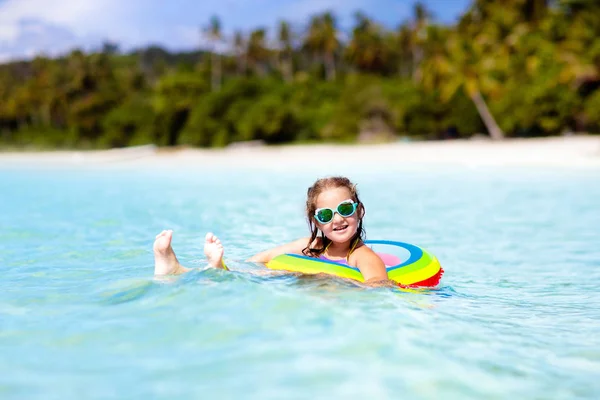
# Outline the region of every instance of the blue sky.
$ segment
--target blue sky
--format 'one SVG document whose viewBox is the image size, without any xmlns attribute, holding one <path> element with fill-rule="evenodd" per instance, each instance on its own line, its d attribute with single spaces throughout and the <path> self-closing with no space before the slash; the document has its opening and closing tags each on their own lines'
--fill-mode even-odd
<svg viewBox="0 0 600 400">
<path fill-rule="evenodd" d="M 394 27 L 411 16 L 414 0 L 181 0 L 0 0 L 0 61 L 30 57 L 42 53 L 53 55 L 64 53 L 76 47 L 87 49 L 97 48 L 105 39 L 119 43 L 121 50 L 128 50 L 135 47 L 156 44 L 175 50 L 188 50 L 203 46 L 199 31 L 200 27 L 207 24 L 211 15 L 217 15 L 221 18 L 224 32 L 229 34 L 235 29 L 246 31 L 259 26 L 270 28 L 280 19 L 288 19 L 298 30 L 304 27 L 310 15 L 327 10 L 334 11 L 342 27 L 351 26 L 353 12 L 361 10 L 375 20 L 389 27 Z M 423 0 L 439 22 L 452 23 L 468 6 L 471 0 Z"/>
</svg>

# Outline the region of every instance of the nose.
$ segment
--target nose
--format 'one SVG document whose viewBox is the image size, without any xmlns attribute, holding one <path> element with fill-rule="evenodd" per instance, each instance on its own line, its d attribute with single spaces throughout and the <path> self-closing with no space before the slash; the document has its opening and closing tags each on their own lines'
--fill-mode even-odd
<svg viewBox="0 0 600 400">
<path fill-rule="evenodd" d="M 332 221 L 335 223 L 336 222 L 340 222 L 344 221 L 344 217 L 342 217 L 337 211 L 336 213 L 335 211 L 334 216 Z"/>
</svg>

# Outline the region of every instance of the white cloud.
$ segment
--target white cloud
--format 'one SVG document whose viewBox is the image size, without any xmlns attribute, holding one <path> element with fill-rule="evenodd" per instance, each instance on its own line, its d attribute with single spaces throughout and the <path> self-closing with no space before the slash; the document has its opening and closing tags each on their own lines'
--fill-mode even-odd
<svg viewBox="0 0 600 400">
<path fill-rule="evenodd" d="M 201 36 L 198 27 L 178 22 L 196 13 L 201 16 L 204 9 L 217 6 L 226 11 L 228 6 L 234 8 L 248 0 L 228 0 L 228 4 L 209 5 L 191 0 L 179 0 L 168 5 L 159 0 L 55 0 L 51 2 L 47 0 L 0 0 L 0 60 L 15 58 L 29 57 L 32 50 L 52 54 L 75 47 L 87 48 L 96 47 L 104 40 L 109 40 L 120 44 L 124 50 L 152 43 L 187 48 L 193 48 L 201 44 Z M 60 36 L 55 42 L 51 36 L 60 31 Z M 73 37 L 66 40 L 66 31 Z"/>
<path fill-rule="evenodd" d="M 352 23 L 352 15 L 355 10 L 371 11 L 382 10 L 388 14 L 402 16 L 412 0 L 402 0 L 394 6 L 394 0 L 223 0 L 219 1 L 197 0 L 88 0 L 0 0 L 0 61 L 25 57 L 41 52 L 51 55 L 78 47 L 85 49 L 99 46 L 104 39 L 118 43 L 123 50 L 150 44 L 155 44 L 178 50 L 206 47 L 206 42 L 200 34 L 200 28 L 207 24 L 211 15 L 217 15 L 222 19 L 224 33 L 230 37 L 235 29 L 247 30 L 262 26 L 268 28 L 268 38 L 275 37 L 277 20 L 285 19 L 292 23 L 292 30 L 303 30 L 310 15 L 331 9 L 338 18 L 339 27 L 348 28 Z"/>
<path fill-rule="evenodd" d="M 15 25 L 16 35 L 11 40 L 0 43 L 0 61 L 6 61 L 15 58 L 21 59 L 34 57 L 37 54 L 43 53 L 48 56 L 55 56 L 66 52 L 75 47 L 79 47 L 87 49 L 84 43 L 99 45 L 101 42 L 100 38 L 85 37 L 85 41 L 69 30 L 61 26 L 47 23 L 37 20 L 22 19 Z"/>
<path fill-rule="evenodd" d="M 117 0 L 97 0 L 93 1 L 77 0 L 55 0 L 51 2 L 44 0 L 7 0 L 0 4 L 0 27 L 0 39 L 7 40 L 14 39 L 18 33 L 18 23 L 24 19 L 41 21 L 45 23 L 63 26 L 72 31 L 77 35 L 85 35 L 105 22 L 107 16 L 120 5 Z"/>
<path fill-rule="evenodd" d="M 0 20 L 0 44 L 4 42 L 6 42 L 14 40 L 18 34 L 18 28 L 17 24 L 7 23 L 3 23 L 1 19 Z"/>
<path fill-rule="evenodd" d="M 97 46 L 105 39 L 116 40 L 121 34 L 118 28 L 124 26 L 128 29 L 126 24 L 119 23 L 128 12 L 125 1 L 122 5 L 116 0 L 55 0 L 51 2 L 44 0 L 7 0 L 0 3 L 0 60 L 5 61 L 12 58 L 28 58 L 42 52 L 49 55 L 53 55 L 67 51 L 75 47 L 88 48 L 92 46 Z"/>
</svg>

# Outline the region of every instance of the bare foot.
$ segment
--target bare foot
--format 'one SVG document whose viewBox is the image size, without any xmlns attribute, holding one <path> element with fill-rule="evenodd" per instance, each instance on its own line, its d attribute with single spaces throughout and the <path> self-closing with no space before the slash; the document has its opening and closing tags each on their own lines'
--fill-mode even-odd
<svg viewBox="0 0 600 400">
<path fill-rule="evenodd" d="M 155 259 L 155 275 L 166 275 L 180 273 L 186 270 L 180 265 L 172 248 L 171 245 L 173 230 L 164 230 L 159 234 L 157 235 L 153 246 L 153 248 Z"/>
<path fill-rule="evenodd" d="M 224 252 L 224 249 L 219 239 L 213 234 L 210 232 L 206 234 L 204 248 L 205 255 L 208 261 L 210 267 L 217 268 L 224 268 L 224 265 L 222 261 Z"/>
</svg>

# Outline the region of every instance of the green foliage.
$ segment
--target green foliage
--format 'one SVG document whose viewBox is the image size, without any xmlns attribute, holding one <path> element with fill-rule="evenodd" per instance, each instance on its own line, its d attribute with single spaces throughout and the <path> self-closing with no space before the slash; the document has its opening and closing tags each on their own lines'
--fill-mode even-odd
<svg viewBox="0 0 600 400">
<path fill-rule="evenodd" d="M 294 105 L 291 101 L 293 91 L 292 87 L 282 86 L 279 81 L 254 79 L 238 79 L 228 82 L 221 91 L 211 93 L 203 97 L 193 109 L 189 120 L 180 137 L 180 143 L 198 146 L 224 146 L 235 141 L 262 140 L 268 143 L 283 143 L 293 141 L 300 124 Z"/>
<path fill-rule="evenodd" d="M 257 79 L 237 79 L 229 82 L 219 91 L 209 93 L 201 97 L 192 109 L 189 119 L 179 138 L 179 143 L 189 145 L 206 147 L 211 146 L 223 146 L 231 142 L 234 136 L 239 135 L 236 125 L 240 122 L 236 119 L 242 118 L 262 91 L 261 81 Z"/>
<path fill-rule="evenodd" d="M 120 105 L 109 112 L 102 121 L 104 134 L 99 138 L 98 143 L 99 147 L 109 148 L 116 147 L 124 147 L 130 145 L 134 145 L 149 144 L 154 142 L 153 132 L 154 111 L 147 97 L 142 94 L 138 94 L 126 100 Z"/>
<path fill-rule="evenodd" d="M 348 77 L 346 83 L 342 89 L 340 98 L 329 125 L 323 132 L 324 139 L 339 141 L 354 141 L 361 132 L 367 132 L 375 137 L 387 136 L 394 130 L 393 112 L 390 103 L 383 95 L 384 80 L 371 76 L 353 75 Z"/>
<path fill-rule="evenodd" d="M 291 94 L 290 104 L 296 117 L 298 124 L 296 139 L 303 142 L 309 142 L 322 140 L 322 135 L 333 115 L 339 101 L 343 85 L 337 82 L 318 81 L 313 79 L 309 79 L 308 76 L 300 76 L 297 82 L 290 88 Z"/>
<path fill-rule="evenodd" d="M 531 79 L 524 81 L 514 79 L 508 82 L 507 89 L 508 95 L 496 103 L 495 111 L 504 129 L 516 136 L 540 136 L 550 134 L 557 134 L 566 129 L 574 129 L 574 118 L 581 108 L 581 100 L 573 89 L 565 84 L 558 83 L 560 71 L 558 66 L 541 69 Z"/>
<path fill-rule="evenodd" d="M 473 0 L 472 5 L 455 26 L 436 24 L 423 4 L 414 8 L 414 17 L 392 32 L 358 12 L 349 36 L 342 41 L 334 14 L 325 13 L 311 17 L 301 38 L 282 20 L 279 26 L 277 47 L 272 47 L 267 39 L 273 35 L 262 28 L 254 29 L 246 38 L 239 32 L 233 42 L 221 30 L 221 21 L 214 18 L 204 26 L 207 37 L 213 46 L 231 42 L 231 51 L 219 54 L 202 52 L 172 53 L 154 46 L 127 54 L 118 54 L 118 46 L 108 43 L 102 52 L 87 54 L 77 50 L 64 57 L 54 59 L 42 58 L 0 65 L 0 142 L 1 146 L 52 148 L 106 148 L 145 144 L 221 147 L 240 141 L 261 140 L 270 144 L 297 142 L 353 142 L 357 140 L 393 140 L 400 135 L 421 138 L 467 137 L 487 130 L 493 137 L 554 135 L 568 129 L 585 129 L 600 133 L 600 4 L 592 0 Z"/>
<path fill-rule="evenodd" d="M 600 133 L 600 89 L 598 89 L 586 99 L 584 107 L 584 111 L 587 118 L 586 124 L 589 131 L 596 133 Z"/>
<path fill-rule="evenodd" d="M 485 132 L 485 127 L 473 103 L 464 90 L 460 90 L 455 95 L 450 103 L 446 116 L 441 125 L 443 129 L 450 129 L 454 128 L 458 137 L 468 137 L 476 133 Z M 442 135 L 448 134 L 446 130 Z"/>
</svg>

